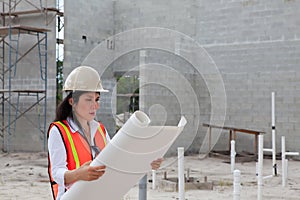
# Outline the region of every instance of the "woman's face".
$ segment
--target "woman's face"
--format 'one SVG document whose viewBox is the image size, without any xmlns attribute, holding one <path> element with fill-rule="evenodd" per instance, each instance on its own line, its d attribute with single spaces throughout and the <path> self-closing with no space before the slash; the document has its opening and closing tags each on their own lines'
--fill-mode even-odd
<svg viewBox="0 0 300 200">
<path fill-rule="evenodd" d="M 100 97 L 99 93 L 93 92 L 87 92 L 80 95 L 80 96 L 77 103 L 73 102 L 75 103 L 73 104 L 70 102 L 71 105 L 73 105 L 73 110 L 74 110 L 77 117 L 78 118 L 82 120 L 90 121 L 94 119 L 96 115 L 96 112 L 100 107 L 99 103 Z"/>
</svg>

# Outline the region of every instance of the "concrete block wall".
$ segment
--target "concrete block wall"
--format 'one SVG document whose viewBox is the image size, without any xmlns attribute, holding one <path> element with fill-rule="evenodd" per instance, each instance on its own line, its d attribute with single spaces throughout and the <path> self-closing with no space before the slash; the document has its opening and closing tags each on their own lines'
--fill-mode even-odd
<svg viewBox="0 0 300 200">
<path fill-rule="evenodd" d="M 167 155 L 172 155 L 177 152 L 177 146 L 184 146 L 187 151 L 191 153 L 199 151 L 200 145 L 204 138 L 204 133 L 207 131 L 202 126 L 203 121 L 209 121 L 211 104 L 207 86 L 202 74 L 197 73 L 195 67 L 182 57 L 170 52 L 151 49 L 153 50 L 147 50 L 145 59 L 146 67 L 142 67 L 140 74 L 140 78 L 141 84 L 146 86 L 140 88 L 140 95 L 141 109 L 154 118 L 152 118 L 153 124 L 164 125 L 171 125 L 176 126 L 183 115 L 189 122 L 183 132 L 171 147 Z M 167 113 L 167 118 L 164 124 L 165 112 Z M 160 104 L 161 109 L 154 109 Z M 152 113 L 156 111 L 157 113 Z"/>
<path fill-rule="evenodd" d="M 79 0 L 75 3 L 70 0 L 66 0 L 64 2 L 65 18 L 64 16 L 65 28 L 65 47 L 64 51 L 65 55 L 64 64 L 64 74 L 69 74 L 72 69 L 80 65 L 86 57 L 87 57 L 91 50 L 108 37 L 114 34 L 114 14 L 113 9 L 114 5 L 114 1 L 109 0 L 105 0 L 100 2 L 96 1 L 91 1 Z M 82 39 L 84 35 L 87 39 Z"/>
<path fill-rule="evenodd" d="M 207 96 L 201 99 L 200 95 L 193 96 L 194 92 L 200 93 L 208 95 L 208 92 L 204 82 L 199 75 L 195 80 L 195 76 L 190 74 L 183 75 L 168 68 L 165 68 L 160 65 L 156 65 L 154 63 L 140 69 L 140 79 L 142 87 L 140 89 L 140 109 L 147 113 L 152 121 L 151 125 L 167 125 L 176 126 L 183 115 L 186 118 L 188 122 L 183 132 L 176 140 L 166 155 L 175 155 L 177 151 L 177 146 L 184 146 L 187 152 L 191 153 L 199 151 L 199 145 L 204 138 L 203 134 L 197 135 L 198 132 L 203 131 L 199 122 L 205 121 L 209 121 L 209 115 L 210 101 L 208 101 Z M 189 88 L 182 82 L 186 82 L 189 84 L 197 82 L 203 86 L 199 88 L 193 87 Z M 180 69 L 188 69 L 189 65 L 182 65 Z"/>
<path fill-rule="evenodd" d="M 63 71 L 65 78 L 76 67 L 81 65 L 82 63 L 88 56 L 91 51 L 102 42 L 106 42 L 106 39 L 114 34 L 114 8 L 115 4 L 114 1 L 108 0 L 100 1 L 91 1 L 79 0 L 75 2 L 70 0 L 64 0 L 64 13 L 65 11 L 64 20 L 65 29 L 64 36 L 64 71 Z M 112 109 L 115 104 L 112 92 L 115 85 L 115 80 L 110 73 L 102 77 L 103 86 L 111 92 L 101 94 L 101 107 L 97 118 L 102 121 L 106 126 L 110 135 L 115 132 Z M 97 59 L 89 64 L 97 70 L 103 67 L 100 60 Z"/>
<path fill-rule="evenodd" d="M 298 91 L 300 67 L 299 66 L 299 15 L 296 10 L 300 7 L 299 2 L 293 1 L 231 1 L 231 2 L 215 4 L 214 8 L 203 2 L 206 18 L 198 29 L 199 36 L 199 40 L 205 47 L 216 63 L 222 74 L 226 90 L 227 98 L 227 114 L 225 124 L 234 126 L 260 130 L 267 132 L 265 139 L 265 145 L 271 147 L 271 92 L 276 92 L 276 109 L 277 151 L 280 151 L 281 140 L 280 136 L 285 135 L 287 139 L 287 147 L 293 151 L 299 151 L 295 141 L 299 141 L 297 132 L 299 132 L 299 120 L 296 116 L 300 109 L 297 100 L 299 97 Z M 239 142 L 237 148 L 250 150 L 250 146 L 246 147 L 247 142 Z M 249 141 L 250 137 L 242 134 L 238 134 L 242 141 Z M 221 142 L 215 147 L 220 149 L 223 148 Z M 210 12 L 214 9 L 214 13 Z M 214 26 L 210 25 L 214 22 Z M 226 28 L 222 27 L 226 24 Z"/>
<path fill-rule="evenodd" d="M 213 0 L 209 1 L 201 0 L 176 0 L 168 2 L 153 0 L 142 1 L 138 0 L 121 0 L 103 2 L 93 1 L 89 3 L 82 1 L 75 5 L 69 1 L 65 1 L 66 23 L 65 48 L 66 72 L 84 59 L 85 54 L 95 47 L 97 43 L 114 34 L 120 34 L 124 31 L 144 27 L 162 27 L 180 32 L 195 40 L 200 46 L 204 47 L 207 52 L 216 65 L 224 82 L 226 98 L 226 115 L 219 118 L 225 117 L 224 125 L 267 131 L 265 145 L 270 147 L 271 141 L 271 92 L 276 92 L 276 105 L 277 150 L 280 150 L 280 136 L 285 134 L 288 151 L 299 151 L 298 143 L 300 139 L 298 135 L 299 129 L 299 87 L 300 77 L 299 56 L 300 20 L 298 12 L 300 5 L 299 1 L 273 0 L 260 1 L 254 0 L 239 0 L 227 1 Z M 156 50 L 150 51 L 148 51 L 144 64 L 160 63 L 170 66 L 175 70 L 182 73 L 192 85 L 200 105 L 200 125 L 204 122 L 208 122 L 212 113 L 211 102 L 212 94 L 216 97 L 221 91 L 208 91 L 206 83 L 201 75 L 190 70 L 189 65 L 172 53 L 167 54 Z M 196 137 L 186 129 L 185 138 L 176 141 L 176 145 L 185 145 L 191 140 L 195 141 L 189 147 L 191 153 L 197 153 L 201 146 L 206 132 L 206 128 L 200 127 Z M 169 94 L 158 88 L 158 93 L 152 94 L 152 89 L 148 90 L 141 90 L 141 98 L 145 99 L 141 107 L 146 111 L 150 108 L 152 103 L 166 99 L 172 99 L 173 93 L 163 99 L 162 94 Z M 112 65 L 114 72 L 129 70 L 128 66 L 137 64 L 138 56 L 135 52 L 134 55 L 121 57 Z M 248 135 L 238 134 L 237 148 L 246 151 L 253 151 L 253 138 Z M 227 149 L 228 141 L 227 135 L 222 133 L 214 149 Z M 81 35 L 86 30 L 88 35 L 94 36 L 93 42 L 89 42 L 89 36 L 86 43 L 82 42 Z M 166 105 L 166 110 L 179 107 L 171 100 L 172 103 Z M 213 81 L 217 74 L 212 74 L 208 71 L 205 75 Z M 170 123 L 175 123 L 179 116 L 172 114 L 177 117 L 168 118 Z M 136 43 L 143 38 L 137 38 L 132 35 L 132 43 Z M 145 80 L 149 79 L 150 72 L 143 71 Z M 99 12 L 90 12 L 92 6 L 97 7 Z M 107 76 L 108 82 L 113 83 L 114 77 Z M 96 25 L 93 21 L 95 15 L 99 16 Z M 175 80 L 170 80 L 169 83 L 177 84 Z M 162 45 L 167 38 L 161 38 Z M 117 41 L 120 46 L 124 41 Z M 176 153 L 174 148 L 170 153 Z M 104 13 L 108 13 L 104 20 Z M 159 35 L 152 35 L 152 37 L 159 37 Z M 91 13 L 90 16 L 84 13 Z M 185 47 L 180 47 L 183 51 Z"/>
</svg>

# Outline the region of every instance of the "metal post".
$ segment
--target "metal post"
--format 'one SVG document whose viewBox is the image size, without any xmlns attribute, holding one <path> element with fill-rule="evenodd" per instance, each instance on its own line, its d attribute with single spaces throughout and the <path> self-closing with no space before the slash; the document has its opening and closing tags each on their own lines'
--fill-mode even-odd
<svg viewBox="0 0 300 200">
<path fill-rule="evenodd" d="M 11 120 L 11 75 L 12 57 L 12 40 L 11 19 L 11 10 L 10 12 L 11 6 L 11 1 L 9 1 L 9 32 L 8 30 L 9 38 L 9 45 L 8 62 L 8 91 L 9 89 L 8 96 L 8 121 L 7 134 L 6 147 L 6 151 L 9 152 L 10 150 L 11 131 L 11 126 L 10 128 Z"/>
<path fill-rule="evenodd" d="M 139 181 L 139 200 L 147 200 L 147 175 L 142 176 L 144 177 Z"/>
<path fill-rule="evenodd" d="M 152 189 L 155 190 L 156 188 L 156 170 L 152 170 Z"/>
</svg>

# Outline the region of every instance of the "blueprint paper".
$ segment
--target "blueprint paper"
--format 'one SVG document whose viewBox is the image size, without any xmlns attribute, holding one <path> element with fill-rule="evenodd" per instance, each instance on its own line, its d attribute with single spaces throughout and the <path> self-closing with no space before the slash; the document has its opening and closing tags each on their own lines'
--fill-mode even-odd
<svg viewBox="0 0 300 200">
<path fill-rule="evenodd" d="M 121 200 L 126 193 L 151 169 L 150 163 L 155 159 L 163 157 L 164 155 L 175 140 L 182 131 L 187 122 L 185 118 L 182 116 L 178 126 L 149 126 L 150 120 L 146 114 L 140 111 L 136 111 L 123 126 L 99 155 L 91 163 L 92 166 L 102 165 L 106 165 L 106 170 L 104 175 L 97 180 L 88 182 L 89 181 L 79 181 L 73 184 L 71 188 L 62 196 L 61 200 L 80 200 L 84 199 L 93 200 L 105 199 L 114 200 Z"/>
</svg>

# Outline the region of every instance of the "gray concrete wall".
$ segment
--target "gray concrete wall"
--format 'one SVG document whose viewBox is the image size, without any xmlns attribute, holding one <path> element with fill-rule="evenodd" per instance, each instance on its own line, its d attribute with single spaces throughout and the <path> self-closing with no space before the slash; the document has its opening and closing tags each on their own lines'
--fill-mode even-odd
<svg viewBox="0 0 300 200">
<path fill-rule="evenodd" d="M 10 151 L 44 151 L 46 139 L 44 133 L 39 130 L 44 128 L 44 120 L 46 116 L 46 131 L 50 123 L 54 118 L 56 103 L 56 52 L 55 47 L 56 41 L 55 12 L 42 13 L 20 15 L 12 18 L 12 25 L 19 25 L 46 29 L 50 30 L 47 34 L 47 87 L 47 99 L 41 100 L 40 104 L 28 109 L 37 102 L 37 96 L 20 96 L 19 101 L 19 108 L 18 117 L 21 112 L 28 111 L 14 123 L 10 127 L 11 136 L 8 136 L 7 129 L 5 132 L 5 139 L 1 138 L 1 147 Z M 45 81 L 41 79 L 40 67 L 38 49 L 35 45 L 38 40 L 36 32 L 32 32 L 32 34 L 21 34 L 18 40 L 17 35 L 12 35 L 12 38 L 19 41 L 18 58 L 22 59 L 17 63 L 16 76 L 12 75 L 11 82 L 11 90 L 45 90 Z M 11 112 L 10 121 L 12 122 L 16 119 L 17 93 L 13 93 L 10 99 L 11 103 Z M 20 1 L 16 7 L 15 11 L 27 11 L 37 9 L 25 1 Z M 6 101 L 4 105 L 5 108 L 4 113 L 5 118 L 3 119 L 6 127 L 9 120 L 9 105 Z M 56 5 L 54 0 L 42 1 L 42 6 L 54 8 Z M 5 65 L 8 66 L 9 47 L 6 44 L 5 49 Z M 4 89 L 8 89 L 9 85 L 8 83 L 9 77 L 6 72 L 4 81 L 5 85 Z M 12 62 L 15 62 L 16 53 L 11 50 Z M 40 2 L 33 2 L 33 5 L 40 6 Z M 46 100 L 47 100 L 47 112 L 44 111 Z M 45 96 L 44 94 L 39 94 L 39 99 Z M 12 45 L 15 49 L 17 43 L 12 43 Z M 4 41 L 8 42 L 9 36 L 7 36 Z M 8 12 L 7 6 L 5 3 L 5 11 Z M 46 50 L 41 50 L 44 55 Z M 41 33 L 39 37 L 45 37 Z M 6 19 L 6 23 L 8 23 L 8 16 Z M 22 58 L 21 57 L 25 54 L 27 55 Z M 4 96 L 8 96 L 7 92 Z M 43 63 L 45 57 L 43 56 Z M 26 52 L 30 50 L 28 54 Z"/>
<path fill-rule="evenodd" d="M 234 1 L 236 2 L 220 3 L 215 2 L 213 7 L 208 2 L 202 3 L 203 11 L 201 16 L 205 15 L 205 20 L 197 27 L 198 39 L 205 47 L 215 61 L 222 74 L 224 81 L 226 90 L 228 106 L 226 120 L 225 124 L 241 127 L 251 128 L 266 131 L 265 145 L 271 148 L 271 91 L 276 92 L 276 118 L 277 140 L 277 151 L 280 151 L 280 136 L 285 135 L 288 149 L 294 151 L 299 151 L 299 147 L 295 145 L 299 139 L 296 134 L 299 132 L 299 118 L 297 113 L 299 112 L 299 75 L 300 71 L 299 62 L 299 36 L 300 32 L 299 23 L 299 15 L 297 12 L 300 6 L 299 2 L 295 1 Z M 238 136 L 241 142 L 237 143 L 239 149 L 251 149 L 251 143 L 247 142 L 252 137 L 242 134 Z"/>
<path fill-rule="evenodd" d="M 299 92 L 300 81 L 299 52 L 300 32 L 298 11 L 300 7 L 300 2 L 296 1 L 277 0 L 259 1 L 252 0 L 242 1 L 224 1 L 214 0 L 210 1 L 198 0 L 174 1 L 169 2 L 153 0 L 142 1 L 134 0 L 112 1 L 85 3 L 72 4 L 70 0 L 65 2 L 68 19 L 66 23 L 66 52 L 65 57 L 67 62 L 66 71 L 73 65 L 78 65 L 88 51 L 96 46 L 89 43 L 83 43 L 81 37 L 82 31 L 88 31 L 88 34 L 95 36 L 95 41 L 102 42 L 106 37 L 136 28 L 147 27 L 161 27 L 177 31 L 195 40 L 200 46 L 204 48 L 215 63 L 224 82 L 226 98 L 226 115 L 218 117 L 225 117 L 225 125 L 266 131 L 265 146 L 271 146 L 271 91 L 276 92 L 276 105 L 277 151 L 280 150 L 280 136 L 285 134 L 288 150 L 299 151 L 298 143 L 300 139 L 297 135 L 299 131 Z M 144 64 L 159 63 L 166 65 L 183 74 L 190 83 L 197 96 L 198 104 L 200 108 L 199 127 L 197 133 L 191 132 L 195 122 L 192 117 L 190 127 L 184 130 L 184 137 L 178 139 L 175 144 L 189 147 L 189 152 L 196 153 L 204 145 L 206 130 L 201 124 L 209 121 L 212 115 L 212 99 L 221 97 L 222 91 L 211 91 L 207 83 L 208 78 L 213 83 L 216 79 L 209 71 L 201 74 L 195 71 L 198 66 L 192 66 L 182 58 L 189 53 L 183 52 L 190 50 L 191 46 L 185 46 L 184 41 L 176 41 L 174 45 L 175 52 L 162 52 L 158 50 L 146 50 Z M 182 113 L 173 113 L 179 107 L 173 102 L 171 93 L 166 99 L 164 89 L 156 89 L 158 93 L 153 93 L 152 87 L 141 89 L 141 97 L 144 101 L 141 106 L 143 110 L 150 113 L 149 109 L 154 103 L 158 102 L 165 106 L 168 113 L 168 124 L 175 124 L 178 120 L 178 116 Z M 127 70 L 139 63 L 138 51 L 130 55 L 115 58 L 116 62 L 111 64 L 114 72 Z M 245 134 L 238 134 L 237 150 L 253 151 L 253 137 Z M 146 34 L 145 38 L 133 37 L 115 41 L 115 51 L 118 56 L 118 46 L 131 43 L 125 40 L 130 40 L 133 45 L 151 36 Z M 221 134 L 214 149 L 224 150 L 228 147 L 228 134 Z M 153 77 L 153 73 L 144 70 L 142 80 L 149 79 L 148 75 Z M 170 78 L 169 85 L 180 87 L 176 80 Z M 168 37 L 161 37 L 161 44 L 167 43 Z M 91 12 L 91 6 L 97 7 L 97 12 Z M 108 82 L 113 83 L 113 77 L 107 76 Z M 95 15 L 99 16 L 96 24 L 93 20 Z M 77 12 L 94 13 L 89 16 Z M 176 55 L 176 46 L 179 42 L 178 48 L 180 53 Z M 157 80 L 162 79 L 163 75 L 158 73 Z M 207 70 L 204 64 L 200 66 L 203 71 Z M 102 13 L 108 13 L 104 21 Z M 192 116 L 193 112 L 191 111 L 185 115 Z M 169 153 L 175 153 L 175 147 Z M 160 38 L 159 34 L 151 37 Z M 81 5 L 81 10 L 76 8 Z M 97 38 L 96 33 L 101 35 Z M 192 145 L 188 144 L 192 141 Z"/>
<path fill-rule="evenodd" d="M 67 0 L 64 2 L 65 8 L 65 15 L 64 19 L 65 24 L 64 57 L 64 73 L 65 77 L 76 67 L 81 65 L 93 48 L 94 48 L 102 42 L 105 42 L 108 37 L 114 34 L 114 11 L 115 2 L 110 0 L 98 1 L 91 1 L 79 0 L 75 2 Z M 100 109 L 101 115 L 98 115 L 98 119 L 102 121 L 106 126 L 109 133 L 116 131 L 112 119 L 111 99 L 112 93 L 103 93 L 101 96 L 101 107 Z M 102 77 L 105 88 L 111 91 L 115 84 L 115 80 L 110 73 L 106 77 Z M 98 60 L 90 64 L 90 65 L 96 69 L 103 67 L 100 60 Z M 82 39 L 84 35 L 87 39 Z"/>
<path fill-rule="evenodd" d="M 65 15 L 64 20 L 65 24 L 65 47 L 64 51 L 65 55 L 64 64 L 64 73 L 67 74 L 74 68 L 80 65 L 86 57 L 87 57 L 91 50 L 108 37 L 114 34 L 114 16 L 113 9 L 114 3 L 110 0 L 105 0 L 100 2 L 96 1 L 91 1 L 79 0 L 75 2 L 67 0 L 64 2 L 65 8 Z M 86 36 L 86 39 L 83 39 L 83 36 Z"/>
</svg>

